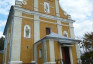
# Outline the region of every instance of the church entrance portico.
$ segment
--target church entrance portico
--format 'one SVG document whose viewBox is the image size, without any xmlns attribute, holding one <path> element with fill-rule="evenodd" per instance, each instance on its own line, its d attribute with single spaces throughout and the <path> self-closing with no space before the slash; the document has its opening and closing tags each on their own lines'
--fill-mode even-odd
<svg viewBox="0 0 93 64">
<path fill-rule="evenodd" d="M 35 62 L 38 64 L 73 64 L 72 49 L 72 47 L 77 43 L 75 42 L 79 42 L 79 40 L 77 40 L 69 38 L 63 36 L 59 36 L 59 35 L 55 33 L 50 33 L 52 34 L 47 35 L 43 38 L 35 43 L 36 44 L 33 44 L 37 46 L 37 48 L 33 50 L 37 51 L 37 54 L 34 56 L 37 56 L 37 60 L 40 60 Z"/>
</svg>

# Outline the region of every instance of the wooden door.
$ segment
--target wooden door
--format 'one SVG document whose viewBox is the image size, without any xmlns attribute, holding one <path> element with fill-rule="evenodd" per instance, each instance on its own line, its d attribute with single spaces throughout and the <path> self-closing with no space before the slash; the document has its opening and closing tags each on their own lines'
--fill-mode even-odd
<svg viewBox="0 0 93 64">
<path fill-rule="evenodd" d="M 70 59 L 69 51 L 69 47 L 62 47 L 62 54 L 63 64 L 71 64 Z"/>
</svg>

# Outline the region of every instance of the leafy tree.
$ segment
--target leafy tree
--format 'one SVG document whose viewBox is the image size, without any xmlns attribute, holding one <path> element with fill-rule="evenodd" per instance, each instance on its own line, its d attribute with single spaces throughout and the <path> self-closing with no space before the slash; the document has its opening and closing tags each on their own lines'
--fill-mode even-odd
<svg viewBox="0 0 93 64">
<path fill-rule="evenodd" d="M 89 59 L 93 60 L 93 51 L 88 51 L 90 52 L 85 52 L 81 57 L 82 61 L 84 59 Z"/>
<path fill-rule="evenodd" d="M 4 37 L 1 37 L 0 40 L 0 50 L 4 50 Z"/>
<path fill-rule="evenodd" d="M 93 32 L 89 33 L 85 33 L 83 40 L 83 45 L 86 49 L 86 52 L 91 50 L 93 47 Z M 92 48 L 91 49 L 91 47 L 92 47 Z"/>
</svg>

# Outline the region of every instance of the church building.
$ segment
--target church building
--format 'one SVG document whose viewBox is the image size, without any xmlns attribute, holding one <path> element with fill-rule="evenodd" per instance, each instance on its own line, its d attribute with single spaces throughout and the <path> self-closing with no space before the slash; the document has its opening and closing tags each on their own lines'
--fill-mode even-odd
<svg viewBox="0 0 93 64">
<path fill-rule="evenodd" d="M 8 17 L 6 25 L 4 31 L 5 38 L 4 57 L 3 64 L 8 64 L 23 63 L 21 64 L 27 63 L 44 64 L 76 64 L 80 61 L 77 60 L 80 59 L 80 53 L 78 44 L 80 41 L 81 40 L 76 40 L 74 34 L 74 29 L 73 24 L 75 21 L 71 19 L 70 15 L 69 15 L 60 7 L 59 0 L 25 0 L 21 1 L 15 1 L 15 5 L 11 6 L 10 12 Z"/>
</svg>

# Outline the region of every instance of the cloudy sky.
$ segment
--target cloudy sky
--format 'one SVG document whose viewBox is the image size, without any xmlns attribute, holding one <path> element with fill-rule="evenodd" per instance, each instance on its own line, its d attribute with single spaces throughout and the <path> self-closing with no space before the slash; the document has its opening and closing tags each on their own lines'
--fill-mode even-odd
<svg viewBox="0 0 93 64">
<path fill-rule="evenodd" d="M 65 11 L 69 14 L 71 15 L 72 19 L 76 21 L 74 24 L 75 30 L 75 36 L 81 38 L 82 38 L 84 33 L 93 31 L 93 0 L 60 0 L 60 4 L 62 8 L 63 10 L 64 8 L 64 12 Z M 6 23 L 7 18 L 9 13 L 10 6 L 13 5 L 14 5 L 15 1 L 16 0 L 0 0 L 0 37 L 4 35 L 2 35 L 3 33 L 4 27 Z"/>
</svg>

